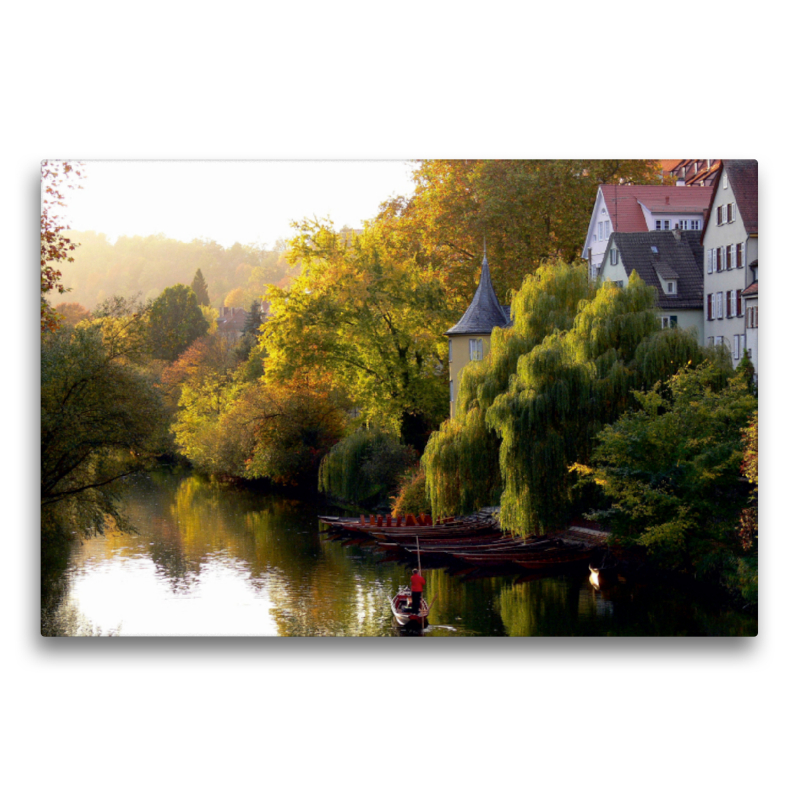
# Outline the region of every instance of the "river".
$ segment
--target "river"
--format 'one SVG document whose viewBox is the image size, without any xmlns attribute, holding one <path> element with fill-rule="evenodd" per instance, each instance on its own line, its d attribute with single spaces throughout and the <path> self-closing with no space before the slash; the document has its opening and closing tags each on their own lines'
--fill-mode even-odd
<svg viewBox="0 0 800 800">
<path fill-rule="evenodd" d="M 321 498 L 301 499 L 223 484 L 186 472 L 163 470 L 126 480 L 122 493 L 123 509 L 139 531 L 137 535 L 113 533 L 76 544 L 61 575 L 43 590 L 42 634 L 70 636 L 396 636 L 388 601 L 399 586 L 408 584 L 409 565 L 388 560 L 377 547 L 347 546 L 320 533 L 317 514 L 336 513 Z M 467 579 L 440 569 L 424 570 L 427 578 L 426 597 L 433 602 L 427 636 L 749 636 L 757 633 L 757 619 L 671 587 L 626 583 L 601 591 L 592 588 L 587 572 L 529 580 L 508 576 Z"/>
</svg>

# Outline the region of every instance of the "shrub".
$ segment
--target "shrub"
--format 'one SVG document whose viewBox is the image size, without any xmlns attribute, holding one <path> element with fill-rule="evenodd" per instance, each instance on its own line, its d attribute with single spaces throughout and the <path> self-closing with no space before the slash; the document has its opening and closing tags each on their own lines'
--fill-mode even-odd
<svg viewBox="0 0 800 800">
<path fill-rule="evenodd" d="M 388 499 L 388 495 L 397 485 L 401 476 L 416 460 L 413 448 L 404 445 L 394 436 L 384 431 L 360 429 L 338 443 L 323 460 L 319 473 L 319 490 L 339 498 L 357 503 Z"/>
<path fill-rule="evenodd" d="M 393 497 L 392 514 L 396 516 L 403 514 L 431 514 L 431 504 L 427 496 L 425 474 L 422 468 L 406 471 L 398 488 L 398 495 Z"/>
</svg>

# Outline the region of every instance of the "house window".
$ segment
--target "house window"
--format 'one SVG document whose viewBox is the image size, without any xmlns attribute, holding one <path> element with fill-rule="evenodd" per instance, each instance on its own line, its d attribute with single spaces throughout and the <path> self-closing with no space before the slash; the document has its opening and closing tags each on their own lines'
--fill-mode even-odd
<svg viewBox="0 0 800 800">
<path fill-rule="evenodd" d="M 714 262 L 713 256 L 714 250 L 707 250 L 707 271 L 710 275 L 713 272 Z"/>
<path fill-rule="evenodd" d="M 666 294 L 676 294 L 676 281 L 666 281 Z"/>
<path fill-rule="evenodd" d="M 730 202 L 727 206 L 727 221 L 730 223 L 734 221 L 735 219 L 734 204 Z"/>
<path fill-rule="evenodd" d="M 717 212 L 717 224 L 718 226 L 723 224 L 723 206 L 718 206 L 716 210 Z"/>
<path fill-rule="evenodd" d="M 721 247 L 715 249 L 715 271 L 720 272 L 724 270 L 723 259 L 723 250 Z"/>
<path fill-rule="evenodd" d="M 758 306 L 752 306 L 747 309 L 746 320 L 746 327 L 752 329 L 758 329 Z"/>
<path fill-rule="evenodd" d="M 741 358 L 741 354 L 740 335 L 736 334 L 733 338 L 733 351 L 732 356 L 735 361 Z"/>
<path fill-rule="evenodd" d="M 661 329 L 673 328 L 677 327 L 677 315 L 671 315 L 669 316 L 661 316 Z"/>
<path fill-rule="evenodd" d="M 670 222 L 667 218 L 663 220 L 656 220 L 656 230 L 670 230 Z"/>
<path fill-rule="evenodd" d="M 723 292 L 721 291 L 716 293 L 716 301 L 717 305 L 716 314 L 717 319 L 723 319 Z"/>
<path fill-rule="evenodd" d="M 699 220 L 695 219 L 691 220 L 691 230 L 699 230 L 700 228 L 700 224 Z"/>
<path fill-rule="evenodd" d="M 688 230 L 689 228 L 690 221 L 687 219 L 684 219 L 680 220 L 680 229 L 683 230 Z"/>
<path fill-rule="evenodd" d="M 730 244 L 725 247 L 725 254 L 726 268 L 729 270 L 733 268 L 732 247 Z"/>
<path fill-rule="evenodd" d="M 723 343 L 723 336 L 715 336 L 714 339 L 714 344 L 717 345 L 722 345 Z"/>
<path fill-rule="evenodd" d="M 611 265 L 617 265 L 618 261 L 618 252 L 616 248 L 612 248 L 610 254 L 610 261 Z"/>
<path fill-rule="evenodd" d="M 714 345 L 714 338 L 715 337 L 712 336 L 708 337 L 707 342 L 708 346 L 711 347 Z"/>
<path fill-rule="evenodd" d="M 449 347 L 449 352 L 448 354 L 449 362 L 452 362 L 453 358 L 453 344 L 452 339 L 448 341 Z"/>
<path fill-rule="evenodd" d="M 475 361 L 483 359 L 483 339 L 470 339 L 469 342 L 470 360 Z"/>
<path fill-rule="evenodd" d="M 732 297 L 733 291 L 726 291 L 726 317 L 730 318 L 733 316 L 732 309 Z"/>
<path fill-rule="evenodd" d="M 736 268 L 743 268 L 744 264 L 744 243 L 738 243 L 736 246 Z"/>
</svg>

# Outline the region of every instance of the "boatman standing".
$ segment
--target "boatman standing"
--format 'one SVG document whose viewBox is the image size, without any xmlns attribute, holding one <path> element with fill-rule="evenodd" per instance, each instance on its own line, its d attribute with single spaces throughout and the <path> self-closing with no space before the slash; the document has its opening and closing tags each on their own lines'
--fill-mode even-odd
<svg viewBox="0 0 800 800">
<path fill-rule="evenodd" d="M 422 596 L 425 584 L 425 579 L 417 568 L 412 570 L 411 580 L 410 578 L 412 596 L 411 607 L 411 613 L 415 614 L 419 613 Z"/>
</svg>

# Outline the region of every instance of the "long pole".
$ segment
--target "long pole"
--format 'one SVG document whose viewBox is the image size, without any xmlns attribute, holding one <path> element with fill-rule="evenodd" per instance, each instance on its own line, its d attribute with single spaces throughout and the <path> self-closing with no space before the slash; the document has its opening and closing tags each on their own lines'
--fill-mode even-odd
<svg viewBox="0 0 800 800">
<path fill-rule="evenodd" d="M 419 542 L 419 538 L 417 535 L 416 537 L 418 560 L 418 573 L 421 579 L 422 578 L 421 565 L 421 554 Z M 424 617 L 421 620 L 421 629 L 424 633 Z M 422 606 L 422 595 L 420 598 L 420 606 L 419 611 L 422 611 L 421 604 Z"/>
</svg>

